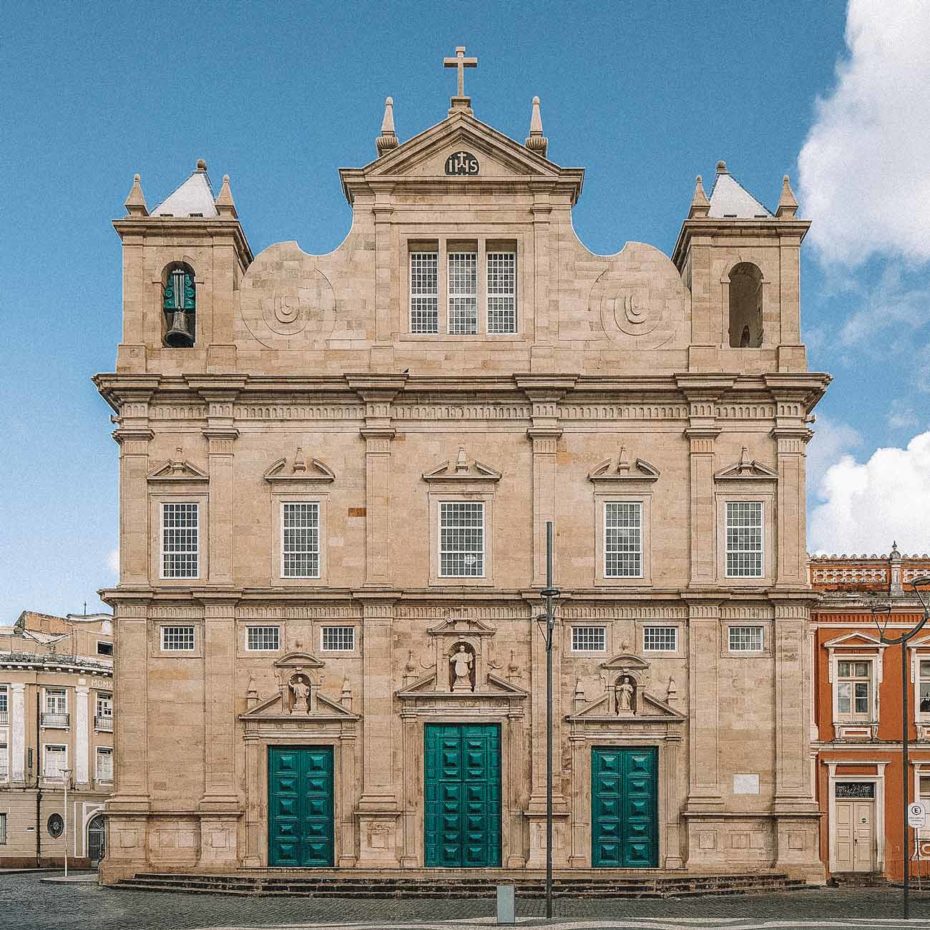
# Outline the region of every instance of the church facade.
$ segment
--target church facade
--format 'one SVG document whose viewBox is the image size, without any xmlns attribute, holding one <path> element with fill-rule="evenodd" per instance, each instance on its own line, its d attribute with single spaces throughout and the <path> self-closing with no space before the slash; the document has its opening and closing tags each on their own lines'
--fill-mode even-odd
<svg viewBox="0 0 930 930">
<path fill-rule="evenodd" d="M 372 163 L 340 172 L 353 226 L 339 249 L 316 257 L 285 241 L 252 255 L 226 177 L 215 197 L 203 163 L 165 202 L 149 211 L 137 176 L 116 229 L 123 242 L 123 330 L 115 372 L 95 379 L 114 412 L 120 456 L 120 581 L 105 596 L 116 614 L 116 772 L 103 877 L 112 882 L 142 871 L 264 869 L 537 869 L 545 862 L 546 652 L 539 621 L 546 578 L 546 524 L 553 523 L 557 604 L 554 649 L 555 864 L 558 869 L 782 870 L 814 880 L 823 878 L 811 773 L 809 612 L 805 543 L 805 453 L 811 413 L 830 379 L 808 371 L 800 335 L 799 254 L 806 229 L 786 179 L 774 214 L 760 204 L 720 164 L 710 197 L 699 182 L 672 256 L 636 242 L 607 257 L 586 250 L 571 226 L 584 172 L 551 161 L 536 99 L 524 145 L 479 122 L 461 84 L 443 121 L 400 143 L 389 98 Z"/>
</svg>

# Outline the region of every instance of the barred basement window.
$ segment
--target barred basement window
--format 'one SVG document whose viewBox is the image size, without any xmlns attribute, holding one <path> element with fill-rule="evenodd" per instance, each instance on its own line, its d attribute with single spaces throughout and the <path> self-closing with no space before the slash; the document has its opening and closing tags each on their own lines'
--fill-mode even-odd
<svg viewBox="0 0 930 930">
<path fill-rule="evenodd" d="M 283 503 L 283 518 L 282 522 L 283 542 L 282 576 L 292 578 L 318 578 L 320 574 L 319 533 L 320 504 L 316 502 Z"/>
<path fill-rule="evenodd" d="M 642 504 L 638 502 L 606 502 L 605 507 L 605 577 L 642 577 Z"/>
<path fill-rule="evenodd" d="M 482 577 L 484 573 L 484 504 L 480 502 L 440 502 L 440 561 L 439 576 L 444 577 Z"/>
<path fill-rule="evenodd" d="M 758 501 L 729 501 L 726 505 L 726 577 L 763 577 L 763 504 Z"/>
<path fill-rule="evenodd" d="M 193 625 L 178 625 L 176 626 L 162 626 L 161 631 L 161 650 L 166 651 L 193 651 L 195 647 L 195 633 Z"/>
<path fill-rule="evenodd" d="M 761 652 L 763 648 L 763 628 L 759 626 L 730 626 L 728 633 L 729 652 Z"/>
<path fill-rule="evenodd" d="M 162 578 L 197 578 L 199 574 L 199 505 L 195 503 L 163 503 L 162 508 Z"/>
<path fill-rule="evenodd" d="M 572 640 L 571 647 L 573 652 L 604 652 L 606 648 L 606 629 L 601 626 L 573 626 L 572 631 Z"/>
<path fill-rule="evenodd" d="M 671 626 L 645 626 L 643 630 L 643 650 L 657 652 L 676 652 L 678 647 L 678 628 Z"/>
<path fill-rule="evenodd" d="M 410 333 L 438 333 L 438 253 L 434 251 L 429 252 L 410 252 Z"/>
<path fill-rule="evenodd" d="M 477 252 L 449 252 L 448 257 L 448 333 L 459 335 L 477 334 Z"/>
<path fill-rule="evenodd" d="M 321 628 L 321 651 L 330 652 L 346 652 L 353 651 L 355 647 L 355 628 L 351 626 L 330 626 Z"/>
<path fill-rule="evenodd" d="M 487 257 L 487 333 L 492 334 L 516 333 L 516 254 L 511 252 L 488 252 Z"/>
<path fill-rule="evenodd" d="M 278 626 L 249 626 L 247 629 L 247 650 L 252 651 L 277 651 L 280 647 L 280 631 Z"/>
</svg>

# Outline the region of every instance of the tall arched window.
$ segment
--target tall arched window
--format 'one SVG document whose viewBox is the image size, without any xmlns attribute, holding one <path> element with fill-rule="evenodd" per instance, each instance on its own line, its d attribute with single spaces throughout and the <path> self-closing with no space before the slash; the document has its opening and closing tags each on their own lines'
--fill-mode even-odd
<svg viewBox="0 0 930 930">
<path fill-rule="evenodd" d="M 177 265 L 169 268 L 164 286 L 163 310 L 165 315 L 166 329 L 164 341 L 168 347 L 192 347 L 195 341 L 196 325 L 196 296 L 194 272 L 187 265 Z"/>
<path fill-rule="evenodd" d="M 729 276 L 729 346 L 742 348 L 762 346 L 763 336 L 762 295 L 762 273 L 756 265 L 748 262 L 741 262 L 733 268 Z"/>
</svg>

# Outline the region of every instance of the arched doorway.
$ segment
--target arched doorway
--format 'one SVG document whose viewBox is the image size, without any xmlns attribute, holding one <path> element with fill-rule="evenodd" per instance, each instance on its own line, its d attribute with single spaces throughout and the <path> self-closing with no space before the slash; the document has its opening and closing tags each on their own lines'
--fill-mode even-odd
<svg viewBox="0 0 930 930">
<path fill-rule="evenodd" d="M 87 848 L 91 866 L 96 868 L 105 855 L 106 847 L 106 830 L 104 817 L 98 814 L 89 821 L 87 828 Z"/>
</svg>

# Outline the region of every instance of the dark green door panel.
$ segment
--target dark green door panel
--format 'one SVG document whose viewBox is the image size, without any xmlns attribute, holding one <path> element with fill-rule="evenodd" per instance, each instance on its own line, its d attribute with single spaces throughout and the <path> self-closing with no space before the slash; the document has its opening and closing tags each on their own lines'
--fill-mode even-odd
<svg viewBox="0 0 930 930">
<path fill-rule="evenodd" d="M 270 747 L 268 759 L 269 865 L 281 867 L 325 867 L 334 865 L 333 751 L 331 747 Z"/>
<path fill-rule="evenodd" d="M 496 867 L 501 863 L 501 805 L 500 730 L 498 725 L 449 725 L 427 724 L 425 728 L 425 859 L 427 867 Z"/>
<path fill-rule="evenodd" d="M 592 864 L 596 867 L 635 868 L 650 868 L 658 866 L 657 795 L 657 750 L 653 747 L 624 748 L 593 748 L 591 761 L 592 773 Z"/>
</svg>

